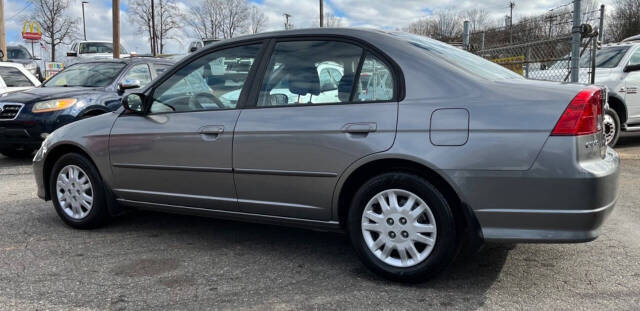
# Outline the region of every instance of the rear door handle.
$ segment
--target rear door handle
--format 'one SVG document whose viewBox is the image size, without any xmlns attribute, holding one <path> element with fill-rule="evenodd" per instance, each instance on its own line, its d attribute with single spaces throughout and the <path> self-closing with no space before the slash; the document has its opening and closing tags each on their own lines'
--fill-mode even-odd
<svg viewBox="0 0 640 311">
<path fill-rule="evenodd" d="M 377 124 L 374 122 L 366 122 L 362 123 L 349 123 L 344 125 L 343 128 L 343 132 L 353 134 L 366 134 L 371 132 L 375 132 L 377 129 Z"/>
<path fill-rule="evenodd" d="M 211 125 L 207 126 L 203 126 L 200 130 L 199 132 L 204 140 L 215 140 L 220 134 L 224 133 L 224 126 L 220 125 Z"/>
</svg>

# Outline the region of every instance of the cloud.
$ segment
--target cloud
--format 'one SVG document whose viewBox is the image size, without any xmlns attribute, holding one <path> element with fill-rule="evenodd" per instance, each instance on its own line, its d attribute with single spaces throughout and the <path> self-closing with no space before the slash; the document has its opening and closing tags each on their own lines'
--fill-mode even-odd
<svg viewBox="0 0 640 311">
<path fill-rule="evenodd" d="M 507 0 L 493 0 L 476 1 L 468 0 L 433 0 L 429 1 L 417 0 L 325 0 L 325 13 L 332 13 L 340 18 L 342 26 L 371 27 L 383 29 L 394 29 L 401 28 L 421 18 L 426 17 L 436 10 L 446 8 L 461 10 L 472 8 L 485 8 L 496 20 L 508 13 Z M 284 12 L 291 15 L 290 22 L 297 28 L 304 28 L 318 25 L 319 5 L 318 0 L 252 0 L 251 2 L 263 11 L 267 20 L 265 30 L 280 30 L 284 28 Z M 89 0 L 89 4 L 85 6 L 87 39 L 92 40 L 112 40 L 111 15 L 111 0 Z M 132 24 L 127 9 L 129 0 L 121 0 L 120 22 L 121 42 L 130 50 L 140 53 L 150 53 L 149 44 L 145 34 L 140 31 Z M 8 42 L 22 43 L 20 34 L 23 22 L 33 7 L 23 0 L 5 0 L 5 13 Z M 565 0 L 521 0 L 516 2 L 514 13 L 517 21 L 519 17 L 542 13 L 569 2 Z M 185 53 L 188 45 L 194 39 L 191 31 L 185 29 L 175 34 L 176 39 L 168 41 L 166 53 Z M 78 38 L 82 38 L 82 18 L 81 0 L 71 0 L 69 14 L 79 20 Z M 190 4 L 197 0 L 176 0 L 182 12 L 186 12 Z M 601 2 L 611 7 L 613 0 L 605 0 Z M 61 47 L 64 52 L 67 47 Z"/>
</svg>

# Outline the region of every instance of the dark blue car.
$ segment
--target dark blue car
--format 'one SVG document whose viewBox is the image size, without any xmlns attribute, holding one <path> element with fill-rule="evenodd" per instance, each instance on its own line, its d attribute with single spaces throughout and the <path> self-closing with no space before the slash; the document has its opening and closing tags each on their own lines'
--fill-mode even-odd
<svg viewBox="0 0 640 311">
<path fill-rule="evenodd" d="M 172 65 L 171 61 L 163 59 L 145 58 L 131 58 L 127 59 L 93 61 L 71 65 L 45 82 L 39 87 L 25 91 L 8 94 L 0 97 L 0 153 L 9 157 L 28 157 L 38 148 L 45 137 L 56 129 L 73 121 L 101 114 L 119 108 L 121 99 L 127 90 L 142 87 Z"/>
</svg>

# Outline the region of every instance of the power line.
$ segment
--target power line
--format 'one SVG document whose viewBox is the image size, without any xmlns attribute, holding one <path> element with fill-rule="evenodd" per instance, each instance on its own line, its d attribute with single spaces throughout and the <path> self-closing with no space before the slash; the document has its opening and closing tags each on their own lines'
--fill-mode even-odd
<svg viewBox="0 0 640 311">
<path fill-rule="evenodd" d="M 25 10 L 30 7 L 33 3 L 31 1 L 27 1 L 27 4 L 20 10 L 12 15 L 11 17 L 7 18 L 7 20 L 11 20 L 16 17 Z"/>
</svg>

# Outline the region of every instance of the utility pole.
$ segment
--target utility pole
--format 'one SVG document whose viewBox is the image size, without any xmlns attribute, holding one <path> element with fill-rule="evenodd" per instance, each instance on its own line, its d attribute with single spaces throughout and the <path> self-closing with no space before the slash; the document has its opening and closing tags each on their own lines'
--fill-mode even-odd
<svg viewBox="0 0 640 311">
<path fill-rule="evenodd" d="M 600 14 L 599 27 L 598 42 L 599 40 L 602 44 L 603 43 L 604 35 L 604 26 L 605 10 L 605 6 L 603 3 L 600 8 Z"/>
<path fill-rule="evenodd" d="M 152 44 L 152 54 L 155 58 L 157 49 L 156 42 L 156 36 L 155 19 L 154 0 L 151 0 L 151 12 L 152 32 L 152 36 L 151 40 Z"/>
<path fill-rule="evenodd" d="M 581 0 L 574 0 L 573 5 L 573 16 L 572 37 L 571 66 L 571 73 L 570 71 L 571 82 L 579 82 L 579 64 L 581 41 Z"/>
<path fill-rule="evenodd" d="M 512 42 L 512 38 L 513 38 L 512 34 L 513 16 L 513 8 L 515 7 L 515 3 L 513 2 L 509 2 L 510 13 L 509 22 L 510 41 L 511 44 Z"/>
<path fill-rule="evenodd" d="M 112 10 L 113 32 L 113 58 L 116 59 L 120 58 L 120 38 L 119 15 L 120 11 L 119 6 L 119 0 L 112 0 Z"/>
<path fill-rule="evenodd" d="M 85 42 L 87 40 L 86 31 L 85 14 L 85 4 L 89 3 L 87 2 L 89 1 L 82 1 L 82 12 L 83 28 L 84 38 Z"/>
<path fill-rule="evenodd" d="M 0 50 L 2 51 L 3 55 L 1 61 L 7 61 L 6 40 L 5 22 L 4 17 L 4 0 L 0 0 Z"/>
<path fill-rule="evenodd" d="M 323 0 L 319 0 L 319 15 L 320 13 L 319 20 L 319 25 L 322 29 L 323 25 L 323 19 L 324 15 L 323 10 Z"/>
<path fill-rule="evenodd" d="M 291 14 L 285 13 L 283 14 L 285 18 L 285 30 L 289 30 L 290 28 L 289 19 L 291 16 Z"/>
</svg>

